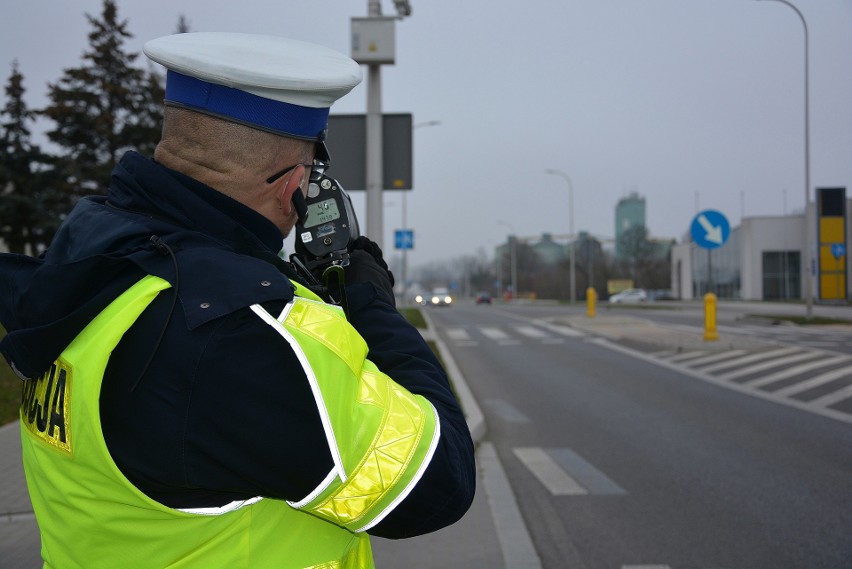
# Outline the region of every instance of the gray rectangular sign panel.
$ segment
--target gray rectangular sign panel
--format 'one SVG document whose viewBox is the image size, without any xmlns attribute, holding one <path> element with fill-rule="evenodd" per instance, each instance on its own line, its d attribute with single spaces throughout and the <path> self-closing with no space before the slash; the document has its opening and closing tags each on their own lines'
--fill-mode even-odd
<svg viewBox="0 0 852 569">
<path fill-rule="evenodd" d="M 328 136 L 326 142 L 331 158 L 331 167 L 329 175 L 338 180 L 347 191 L 359 191 L 366 190 L 366 116 L 362 114 L 329 115 Z M 412 190 L 412 114 L 383 114 L 383 141 L 383 186 L 385 190 Z"/>
</svg>

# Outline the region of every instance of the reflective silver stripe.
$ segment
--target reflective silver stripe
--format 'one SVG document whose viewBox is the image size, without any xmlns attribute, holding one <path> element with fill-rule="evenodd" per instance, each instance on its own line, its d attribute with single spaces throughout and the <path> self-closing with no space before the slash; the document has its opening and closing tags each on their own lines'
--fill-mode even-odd
<svg viewBox="0 0 852 569">
<path fill-rule="evenodd" d="M 337 476 L 336 470 L 332 469 L 322 482 L 310 493 L 302 500 L 297 502 L 286 501 L 291 506 L 299 510 L 312 501 L 328 488 Z"/>
<path fill-rule="evenodd" d="M 296 340 L 286 329 L 282 323 L 287 317 L 292 307 L 292 303 L 289 303 L 280 316 L 281 321 L 276 319 L 261 306 L 257 304 L 250 307 L 262 320 L 268 324 L 284 338 L 292 348 L 304 371 L 308 380 L 321 420 L 329 448 L 334 464 L 336 473 L 344 483 L 347 479 L 347 476 L 332 427 L 330 418 L 315 374 L 304 351 Z"/>
<path fill-rule="evenodd" d="M 354 530 L 356 533 L 367 531 L 379 523 L 399 505 L 410 493 L 421 479 L 432 459 L 440 438 L 441 431 L 440 424 L 440 419 L 434 406 L 429 402 L 435 421 L 435 429 L 433 435 L 428 451 L 416 473 L 404 490 L 379 514 L 372 519 L 369 523 L 362 527 Z"/>
<path fill-rule="evenodd" d="M 185 513 L 212 516 L 220 515 L 228 513 L 258 502 L 263 499 L 261 497 L 255 497 L 250 499 L 232 502 L 223 506 L 218 507 L 198 508 L 186 508 L 188 509 L 178 508 L 177 510 Z"/>
</svg>

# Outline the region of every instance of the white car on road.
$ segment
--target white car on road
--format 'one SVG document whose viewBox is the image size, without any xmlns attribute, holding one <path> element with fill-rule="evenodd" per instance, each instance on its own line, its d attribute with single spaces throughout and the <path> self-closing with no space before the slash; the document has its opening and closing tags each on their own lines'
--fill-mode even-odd
<svg viewBox="0 0 852 569">
<path fill-rule="evenodd" d="M 614 295 L 609 298 L 609 303 L 614 304 L 625 303 L 623 304 L 632 303 L 641 303 L 647 301 L 648 297 L 646 292 L 642 289 L 627 289 Z"/>
</svg>

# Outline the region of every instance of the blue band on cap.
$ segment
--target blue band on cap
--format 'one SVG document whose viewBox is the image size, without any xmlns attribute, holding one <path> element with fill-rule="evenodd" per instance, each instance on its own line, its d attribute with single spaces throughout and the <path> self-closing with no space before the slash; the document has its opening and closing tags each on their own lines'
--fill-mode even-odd
<svg viewBox="0 0 852 569">
<path fill-rule="evenodd" d="M 312 108 L 264 98 L 241 90 L 212 83 L 168 70 L 165 101 L 178 104 L 203 112 L 227 118 L 287 136 L 316 140 L 322 140 L 328 122 L 329 108 Z"/>
</svg>

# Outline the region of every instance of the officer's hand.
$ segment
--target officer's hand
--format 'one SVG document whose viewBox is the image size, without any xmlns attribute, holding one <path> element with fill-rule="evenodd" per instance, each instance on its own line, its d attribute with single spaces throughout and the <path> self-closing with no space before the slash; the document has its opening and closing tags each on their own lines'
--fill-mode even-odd
<svg viewBox="0 0 852 569">
<path fill-rule="evenodd" d="M 393 286 L 395 282 L 393 275 L 383 257 L 380 247 L 365 236 L 357 238 L 349 248 L 350 254 L 350 263 L 345 269 L 345 275 L 347 284 L 366 282 L 372 283 L 380 294 L 391 304 L 395 306 L 395 301 L 393 291 Z"/>
</svg>

